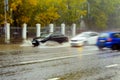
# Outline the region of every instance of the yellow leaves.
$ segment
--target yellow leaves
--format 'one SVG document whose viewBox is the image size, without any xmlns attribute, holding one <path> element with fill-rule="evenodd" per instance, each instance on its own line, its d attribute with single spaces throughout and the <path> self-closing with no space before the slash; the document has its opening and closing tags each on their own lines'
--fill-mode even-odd
<svg viewBox="0 0 120 80">
<path fill-rule="evenodd" d="M 22 4 L 22 0 L 13 0 L 10 5 L 10 8 L 13 10 L 17 10 L 17 6 L 21 4 Z"/>
<path fill-rule="evenodd" d="M 81 2 L 86 2 L 88 0 L 78 0 Z"/>
<path fill-rule="evenodd" d="M 21 20 L 22 23 L 29 23 L 27 22 L 31 19 L 30 18 L 26 16 L 22 16 L 20 20 Z"/>
<path fill-rule="evenodd" d="M 0 24 L 4 24 L 4 15 L 0 14 Z"/>
<path fill-rule="evenodd" d="M 17 17 L 16 22 L 21 25 L 24 23 L 28 23 L 30 19 L 30 18 L 26 16 L 22 16 L 18 18 Z"/>
<path fill-rule="evenodd" d="M 29 4 L 35 6 L 37 5 L 38 1 L 36 0 L 28 0 Z"/>
<path fill-rule="evenodd" d="M 81 15 L 86 16 L 87 12 L 88 11 L 84 10 L 80 12 Z"/>
<path fill-rule="evenodd" d="M 47 3 L 47 5 L 51 3 L 51 0 L 47 0 L 45 3 L 46 5 Z"/>
<path fill-rule="evenodd" d="M 58 19 L 60 17 L 58 13 L 57 12 L 57 8 L 51 7 L 48 9 L 47 9 L 46 13 L 45 13 L 47 17 L 48 15 L 48 18 L 50 21 L 51 22 Z"/>
<path fill-rule="evenodd" d="M 5 20 L 5 19 L 4 15 L 0 14 L 0 24 L 4 24 Z M 13 20 L 9 17 L 11 16 L 7 16 L 7 22 L 9 23 L 13 23 Z"/>
<path fill-rule="evenodd" d="M 51 5 L 59 1 L 55 0 L 46 0 L 45 3 L 45 5 Z"/>
<path fill-rule="evenodd" d="M 86 0 L 40 0 L 39 3 L 39 7 L 40 11 L 38 12 L 41 12 L 37 14 L 40 14 L 35 16 L 40 16 L 35 18 L 37 22 L 39 22 L 43 24 L 43 23 L 46 24 L 50 24 L 48 23 L 53 22 L 57 20 L 60 21 L 61 18 L 61 21 L 66 21 L 70 22 L 68 21 L 72 22 L 70 21 L 74 22 L 78 20 L 79 20 L 79 19 L 81 15 L 86 16 L 87 12 L 86 9 L 80 8 L 85 4 Z M 65 16 L 63 17 L 59 18 L 61 17 L 59 16 Z"/>
<path fill-rule="evenodd" d="M 55 12 L 59 9 L 53 7 L 49 7 L 47 10 L 47 12 Z"/>
<path fill-rule="evenodd" d="M 57 8 L 51 7 L 50 8 L 45 11 L 46 12 L 43 12 L 36 16 L 35 20 L 40 23 L 44 26 L 46 24 L 48 24 L 58 19 L 60 16 L 57 12 Z"/>
<path fill-rule="evenodd" d="M 14 20 L 10 18 L 12 17 L 8 16 L 7 19 L 8 24 L 9 23 L 13 23 Z"/>
<path fill-rule="evenodd" d="M 49 23 L 47 19 L 46 14 L 42 13 L 40 14 L 37 16 L 36 16 L 35 20 L 43 26 L 45 26 L 45 24 Z"/>
<path fill-rule="evenodd" d="M 52 22 L 56 20 L 60 17 L 58 13 L 56 12 L 49 12 L 45 15 L 49 17 L 47 18 L 51 21 L 49 22 Z"/>
<path fill-rule="evenodd" d="M 18 6 L 14 3 L 12 3 L 11 6 L 12 9 L 15 10 L 16 10 L 16 6 Z"/>
<path fill-rule="evenodd" d="M 25 0 L 28 2 L 25 3 L 24 0 L 12 0 L 10 4 L 10 8 L 13 10 L 17 10 L 17 6 L 19 5 L 23 5 L 24 3 L 27 4 L 29 4 L 28 8 L 31 4 L 31 6 L 36 6 L 38 2 L 37 0 Z M 27 7 L 27 6 L 26 5 L 26 7 Z"/>
<path fill-rule="evenodd" d="M 43 12 L 45 13 L 38 14 L 40 15 L 36 17 L 36 21 L 42 24 L 43 25 L 48 24 L 56 20 L 60 17 L 57 12 Z"/>
<path fill-rule="evenodd" d="M 16 4 L 21 4 L 22 2 L 22 0 L 18 0 L 14 2 L 16 2 Z"/>
</svg>

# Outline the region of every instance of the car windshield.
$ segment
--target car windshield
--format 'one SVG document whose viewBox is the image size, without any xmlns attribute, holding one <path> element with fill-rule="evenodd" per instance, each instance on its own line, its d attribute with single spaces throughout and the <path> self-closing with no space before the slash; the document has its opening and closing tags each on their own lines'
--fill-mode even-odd
<svg viewBox="0 0 120 80">
<path fill-rule="evenodd" d="M 42 33 L 40 37 L 41 38 L 45 38 L 51 35 L 52 34 Z"/>
<path fill-rule="evenodd" d="M 89 37 L 89 33 L 84 33 L 84 32 L 80 34 L 75 37 Z"/>
</svg>

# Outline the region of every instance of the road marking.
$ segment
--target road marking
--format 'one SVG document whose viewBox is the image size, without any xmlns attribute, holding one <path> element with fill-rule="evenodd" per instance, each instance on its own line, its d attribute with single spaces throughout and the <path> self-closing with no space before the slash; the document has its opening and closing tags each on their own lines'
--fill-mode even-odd
<svg viewBox="0 0 120 80">
<path fill-rule="evenodd" d="M 1 66 L 0 64 L 0 68 L 5 67 L 15 66 L 20 65 L 31 64 L 36 63 L 45 62 L 57 60 L 64 59 L 78 57 L 82 55 L 77 55 L 79 54 L 75 55 L 67 56 L 62 57 L 58 57 L 47 59 L 38 60 L 28 61 L 24 62 L 16 63 L 9 65 Z M 90 53 L 88 54 L 84 54 L 81 56 L 96 54 L 94 53 Z"/>
<path fill-rule="evenodd" d="M 70 56 L 58 57 L 48 59 L 38 60 L 30 61 L 22 62 L 18 63 L 22 65 L 23 64 L 29 64 L 42 62 L 52 61 L 57 60 L 63 59 L 72 58 L 80 56 L 81 55 L 72 55 Z M 84 56 L 87 55 L 91 55 L 96 53 L 90 53 L 88 54 L 83 54 Z"/>
<path fill-rule="evenodd" d="M 47 59 L 40 60 L 28 61 L 24 62 L 20 62 L 20 64 L 29 64 L 33 63 L 44 62 L 57 60 L 62 59 L 71 58 L 79 56 L 80 55 L 72 55 L 70 56 L 58 57 Z"/>
<path fill-rule="evenodd" d="M 83 54 L 83 56 L 92 55 L 97 53 L 86 53 L 88 54 Z"/>
<path fill-rule="evenodd" d="M 51 79 L 47 79 L 50 80 L 59 80 L 61 78 L 53 78 Z"/>
<path fill-rule="evenodd" d="M 9 65 L 3 65 L 5 66 L 0 65 L 0 68 L 13 66 L 23 65 L 27 64 L 31 64 L 36 63 L 45 62 L 57 60 L 63 59 L 76 57 L 80 55 L 73 55 L 71 56 L 58 57 L 48 59 L 36 60 L 23 62 L 11 64 Z"/>
<path fill-rule="evenodd" d="M 111 64 L 113 65 L 104 66 L 107 68 L 115 67 L 119 65 L 117 64 Z"/>
</svg>

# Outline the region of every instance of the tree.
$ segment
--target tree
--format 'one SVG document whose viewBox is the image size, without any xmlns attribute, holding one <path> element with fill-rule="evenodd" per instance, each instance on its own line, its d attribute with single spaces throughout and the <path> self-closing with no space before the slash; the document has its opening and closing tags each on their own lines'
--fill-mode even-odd
<svg viewBox="0 0 120 80">
<path fill-rule="evenodd" d="M 23 24 L 24 23 L 29 23 L 30 20 L 32 15 L 33 15 L 34 9 L 35 8 L 37 4 L 37 0 L 32 1 L 34 0 L 21 0 L 21 3 L 17 5 L 15 11 L 14 9 L 13 14 L 14 14 L 16 15 L 13 15 L 14 22 L 14 24 L 18 25 L 19 26 Z"/>
<path fill-rule="evenodd" d="M 59 14 L 56 12 L 56 8 L 52 8 L 52 7 L 48 9 L 46 9 L 48 10 L 42 13 L 37 15 L 35 18 L 36 21 L 44 26 L 47 24 L 49 24 L 53 22 L 59 18 Z"/>
<path fill-rule="evenodd" d="M 5 11 L 4 13 L 5 7 L 4 0 L 0 0 L 0 25 L 4 25 L 5 21 Z M 12 23 L 13 21 L 10 16 L 9 13 L 9 11 L 6 11 L 6 19 L 8 23 Z"/>
<path fill-rule="evenodd" d="M 70 25 L 73 23 L 80 23 L 80 19 L 82 15 L 84 20 L 85 21 L 89 28 L 103 28 L 101 29 L 107 28 L 107 26 L 111 24 L 114 25 L 119 26 L 119 23 L 120 17 L 117 16 L 120 16 L 120 8 L 119 10 L 120 1 L 118 0 L 9 0 L 9 9 L 7 12 L 7 22 L 11 23 L 11 25 L 16 26 L 20 26 L 24 23 L 26 23 L 31 26 L 36 25 L 34 24 L 39 23 L 43 25 L 41 26 L 45 26 L 51 23 L 62 24 L 60 23 L 65 23 L 69 25 Z M 4 24 L 4 0 L 0 0 L 0 24 Z M 88 12 L 88 7 L 90 8 L 89 15 Z M 89 2 L 90 6 L 88 6 L 88 4 Z"/>
<path fill-rule="evenodd" d="M 57 7 L 59 7 L 59 11 L 58 12 L 61 16 L 59 20 L 58 20 L 61 24 L 63 22 L 68 24 L 71 25 L 71 24 L 76 22 L 80 20 L 80 16 L 82 15 L 86 15 L 86 10 L 83 10 L 82 7 L 83 3 L 87 1 L 85 0 L 61 0 L 61 2 L 59 6 Z"/>
<path fill-rule="evenodd" d="M 116 9 L 116 5 L 118 5 L 120 1 L 118 0 L 88 0 L 88 1 L 90 4 L 91 12 L 90 10 L 91 14 L 90 12 L 90 16 L 89 20 L 86 16 L 86 21 L 88 24 L 88 26 L 95 26 L 91 28 L 93 28 L 96 27 L 100 29 L 100 28 L 103 29 L 107 28 L 108 24 L 108 22 L 111 18 L 110 19 L 110 15 L 114 15 L 114 12 L 116 12 L 115 9 Z"/>
</svg>

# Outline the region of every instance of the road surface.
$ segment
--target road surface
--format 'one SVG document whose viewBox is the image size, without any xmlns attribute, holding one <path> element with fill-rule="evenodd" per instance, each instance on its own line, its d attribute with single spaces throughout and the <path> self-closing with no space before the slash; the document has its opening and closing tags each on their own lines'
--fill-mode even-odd
<svg viewBox="0 0 120 80">
<path fill-rule="evenodd" d="M 33 47 L 29 46 L 27 47 L 21 47 L 16 49 L 6 50 L 8 51 L 2 50 L 0 52 L 0 80 L 119 80 L 120 78 L 120 52 L 116 51 L 107 50 L 107 49 L 104 51 L 100 51 L 94 46 L 76 47 L 65 46 L 45 47 Z"/>
</svg>

